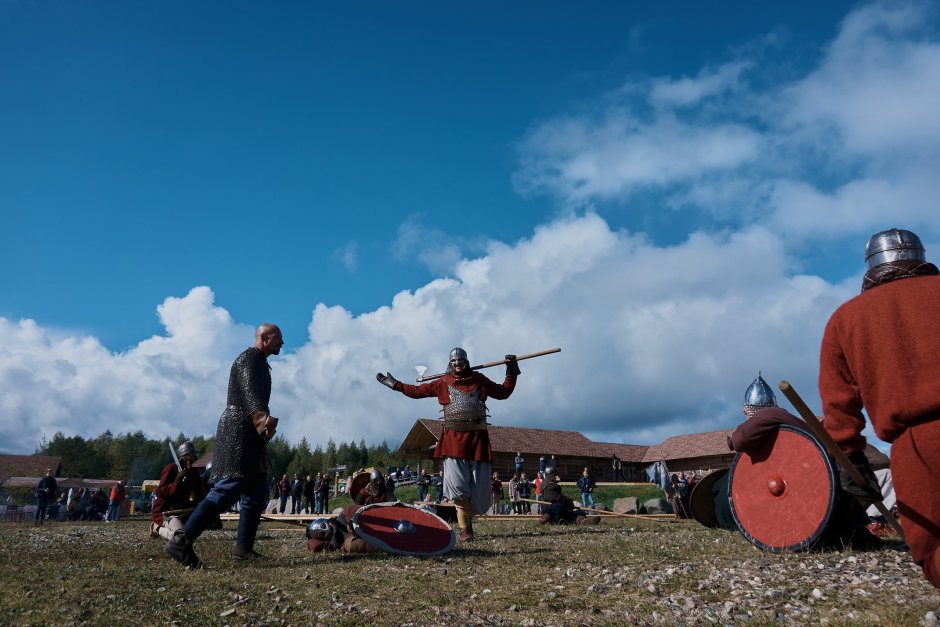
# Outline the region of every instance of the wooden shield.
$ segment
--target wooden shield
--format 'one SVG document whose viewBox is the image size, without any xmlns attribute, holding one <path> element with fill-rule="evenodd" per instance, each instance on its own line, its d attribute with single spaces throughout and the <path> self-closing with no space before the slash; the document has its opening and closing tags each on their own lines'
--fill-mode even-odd
<svg viewBox="0 0 940 627">
<path fill-rule="evenodd" d="M 715 515 L 715 506 L 713 492 L 713 487 L 716 482 L 727 474 L 728 468 L 715 471 L 705 476 L 696 483 L 690 496 L 690 504 L 693 518 L 701 524 L 708 527 L 718 528 L 718 520 Z"/>
<path fill-rule="evenodd" d="M 449 552 L 453 547 L 455 540 L 455 534 L 446 522 L 432 513 L 398 502 L 372 504 L 364 507 L 353 516 L 352 523 L 357 535 L 372 547 L 390 553 L 403 555 L 426 556 L 440 555 Z"/>
<path fill-rule="evenodd" d="M 760 548 L 776 553 L 784 551 L 799 551 L 811 548 L 824 532 L 833 513 L 838 486 L 834 464 L 820 443 L 809 433 L 787 425 L 781 425 L 775 438 L 769 436 L 759 449 L 736 455 L 730 467 L 730 494 L 732 514 L 739 530 L 747 539 Z"/>
<path fill-rule="evenodd" d="M 354 501 L 359 492 L 367 486 L 370 480 L 370 472 L 363 472 L 354 476 L 351 481 L 351 485 L 349 491 L 349 495 Z"/>
</svg>

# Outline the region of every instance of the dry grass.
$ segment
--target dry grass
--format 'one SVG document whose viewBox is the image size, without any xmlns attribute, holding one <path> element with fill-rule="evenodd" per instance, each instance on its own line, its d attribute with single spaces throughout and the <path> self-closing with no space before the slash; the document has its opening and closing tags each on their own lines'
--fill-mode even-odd
<svg viewBox="0 0 940 627">
<path fill-rule="evenodd" d="M 704 528 L 693 522 L 660 523 L 610 518 L 595 527 L 543 527 L 532 521 L 478 521 L 476 541 L 440 558 L 423 559 L 376 555 L 308 554 L 301 529 L 264 522 L 257 549 L 271 558 L 261 563 L 238 563 L 227 558 L 233 542 L 233 526 L 203 535 L 196 549 L 209 568 L 201 571 L 187 571 L 163 555 L 161 542 L 148 539 L 145 519 L 116 523 L 0 524 L 0 622 L 7 624 L 337 624 L 341 625 L 572 624 L 764 624 L 783 620 L 798 623 L 917 625 L 940 606 L 940 594 L 925 581 L 907 553 L 891 552 L 771 555 L 758 552 L 739 535 Z"/>
</svg>

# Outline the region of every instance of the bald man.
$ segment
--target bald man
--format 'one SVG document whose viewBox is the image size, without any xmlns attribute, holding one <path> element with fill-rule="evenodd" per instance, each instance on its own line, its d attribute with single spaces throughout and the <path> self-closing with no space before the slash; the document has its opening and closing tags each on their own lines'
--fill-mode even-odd
<svg viewBox="0 0 940 627">
<path fill-rule="evenodd" d="M 202 564 L 192 548 L 193 543 L 205 529 L 211 525 L 218 515 L 227 511 L 236 502 L 240 502 L 240 514 L 235 546 L 230 556 L 237 560 L 255 560 L 261 557 L 254 549 L 255 537 L 267 499 L 268 488 L 266 443 L 274 436 L 277 419 L 270 415 L 269 404 L 271 389 L 271 377 L 267 357 L 279 354 L 283 341 L 280 329 L 275 324 L 262 324 L 256 331 L 255 344 L 241 353 L 231 367 L 226 407 L 219 420 L 212 463 L 213 488 L 188 519 L 184 528 L 164 546 L 165 553 L 185 566 L 197 568 Z"/>
</svg>

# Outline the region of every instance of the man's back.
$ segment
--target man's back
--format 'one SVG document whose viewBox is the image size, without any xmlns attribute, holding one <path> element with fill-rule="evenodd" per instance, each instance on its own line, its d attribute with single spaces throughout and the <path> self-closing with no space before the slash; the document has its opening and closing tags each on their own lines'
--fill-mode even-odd
<svg viewBox="0 0 940 627">
<path fill-rule="evenodd" d="M 899 280 L 869 289 L 842 305 L 833 315 L 826 328 L 821 351 L 820 386 L 827 429 L 839 440 L 841 430 L 855 426 L 860 414 L 850 415 L 844 409 L 852 403 L 846 399 L 855 393 L 855 386 L 880 438 L 890 443 L 910 420 L 940 413 L 940 283 L 940 276 L 925 276 Z"/>
</svg>

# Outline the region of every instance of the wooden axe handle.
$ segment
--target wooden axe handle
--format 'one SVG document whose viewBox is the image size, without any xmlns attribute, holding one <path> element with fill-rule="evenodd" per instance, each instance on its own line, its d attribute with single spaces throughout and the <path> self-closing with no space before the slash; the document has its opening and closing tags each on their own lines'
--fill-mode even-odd
<svg viewBox="0 0 940 627">
<path fill-rule="evenodd" d="M 560 347 L 525 355 L 517 356 L 515 361 L 520 361 L 533 358 L 555 353 L 560 352 Z M 471 367 L 470 370 L 477 370 L 502 365 L 508 363 L 504 358 L 503 360 L 491 362 Z M 429 375 L 416 378 L 416 382 L 423 382 L 436 379 L 444 376 L 444 372 L 440 374 Z"/>
<path fill-rule="evenodd" d="M 849 475 L 857 485 L 862 486 L 868 483 L 821 423 L 788 381 L 784 380 L 779 382 L 778 386 L 783 393 L 804 420 L 817 439 L 822 443 L 835 460 Z M 880 500 L 873 504 L 886 520 L 900 535 L 904 539 L 904 533 L 900 524 L 894 516 Z"/>
</svg>

